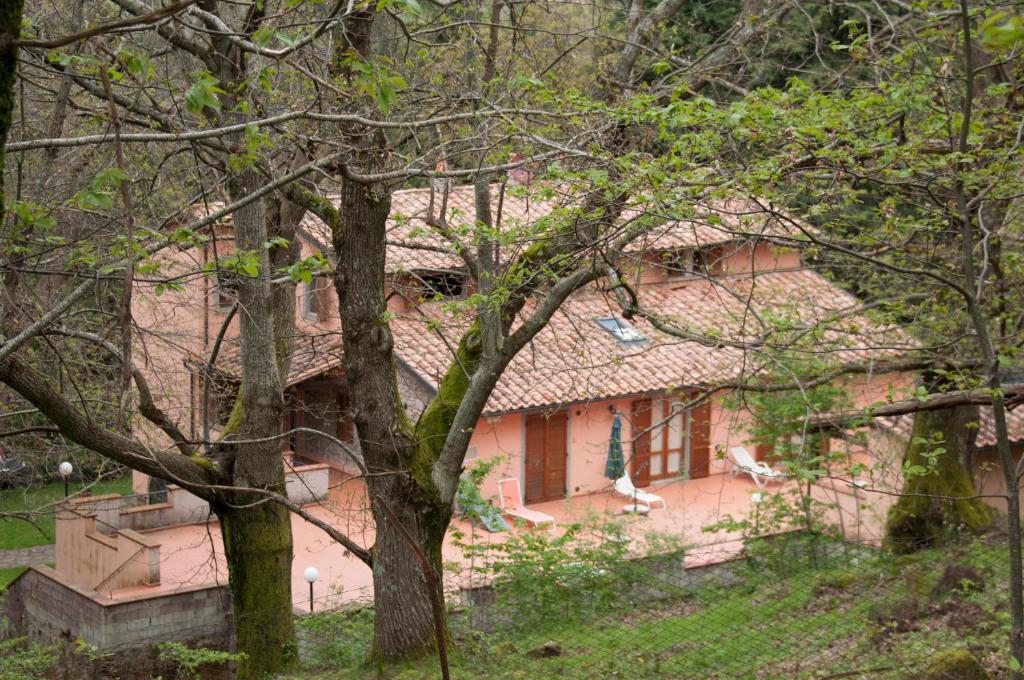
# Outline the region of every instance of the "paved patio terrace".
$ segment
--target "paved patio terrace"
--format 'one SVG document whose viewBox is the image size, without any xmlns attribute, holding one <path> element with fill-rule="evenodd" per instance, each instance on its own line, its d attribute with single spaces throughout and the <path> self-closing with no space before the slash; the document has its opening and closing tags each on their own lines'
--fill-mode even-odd
<svg viewBox="0 0 1024 680">
<path fill-rule="evenodd" d="M 751 495 L 758 490 L 748 476 L 725 473 L 696 480 L 675 480 L 646 488 L 664 498 L 668 507 L 652 509 L 648 516 L 623 516 L 622 511 L 629 499 L 608 491 L 528 506 L 556 517 L 556 532 L 574 522 L 606 514 L 621 519 L 634 545 L 641 549 L 650 533 L 676 537 L 691 548 L 687 555 L 687 566 L 727 560 L 737 555 L 743 545 L 738 534 L 722 532 L 707 533 L 702 530 L 729 515 L 738 520 L 749 516 L 755 510 Z M 320 576 L 313 589 L 316 608 L 372 598 L 372 576 L 369 569 L 315 526 L 293 514 L 294 557 L 292 579 L 293 598 L 297 609 L 308 609 L 309 587 L 301 575 L 308 566 L 317 567 Z M 161 582 L 159 586 L 127 588 L 103 594 L 117 601 L 213 582 L 227 584 L 227 575 L 218 522 L 212 520 L 205 524 L 184 525 L 143 532 L 161 543 Z M 332 479 L 329 500 L 306 506 L 310 512 L 346 533 L 360 545 L 372 545 L 374 531 L 369 517 L 365 487 L 359 479 L 345 479 L 339 475 Z M 860 540 L 877 538 L 880 525 L 876 494 L 871 494 L 871 509 L 866 510 L 866 494 L 837 481 L 838 496 L 827 488 L 815 489 L 832 500 L 840 499 L 848 532 L 852 528 L 860 532 Z M 461 567 L 445 574 L 448 588 L 479 584 L 480 576 L 470 577 L 467 560 L 453 541 L 450 529 L 444 548 L 444 559 Z M 452 527 L 462 532 L 465 541 L 494 542 L 505 540 L 507 533 L 489 533 L 462 520 L 455 520 Z M 771 484 L 761 492 L 771 494 L 794 489 L 795 482 Z M 512 531 L 546 531 L 515 526 Z"/>
</svg>

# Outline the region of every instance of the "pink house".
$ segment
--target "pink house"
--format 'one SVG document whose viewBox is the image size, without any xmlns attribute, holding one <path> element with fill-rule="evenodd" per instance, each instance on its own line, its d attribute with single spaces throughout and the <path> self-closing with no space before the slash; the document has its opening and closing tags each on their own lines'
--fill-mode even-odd
<svg viewBox="0 0 1024 680">
<path fill-rule="evenodd" d="M 756 338 L 760 309 L 811 324 L 831 314 L 856 307 L 857 300 L 802 263 L 801 254 L 780 238 L 790 234 L 752 202 L 733 201 L 698 210 L 692 221 L 666 222 L 630 248 L 623 266 L 643 306 L 674 320 L 694 337 L 688 340 L 668 336 L 641 319 L 627 321 L 602 283 L 574 294 L 533 342 L 508 367 L 475 429 L 466 463 L 501 458 L 481 492 L 496 499 L 498 478 L 519 478 L 527 505 L 608 490 L 604 467 L 613 417 L 621 414 L 626 458 L 637 487 L 720 474 L 730 467 L 723 452 L 750 443 L 748 414 L 728 407 L 722 393 L 686 411 L 678 409 L 708 383 L 754 375 L 762 368 L 741 350 L 714 339 Z M 228 323 L 205 405 L 202 369 L 233 301 L 230 289 L 219 289 L 215 277 L 196 274 L 232 252 L 229 229 L 218 228 L 206 246 L 180 251 L 162 267 L 161 275 L 181 275 L 182 288 L 157 295 L 154 284 L 138 283 L 134 314 L 154 396 L 198 439 L 206 426 L 214 435 L 229 410 L 238 378 L 237 319 Z M 449 190 L 411 189 L 395 193 L 388 253 L 391 321 L 402 390 L 413 418 L 432 396 L 465 322 L 449 306 L 473 291 L 460 257 L 427 226 L 427 217 L 444 215 L 450 224 L 473 220 L 472 187 L 458 186 Z M 348 412 L 336 294 L 326 274 L 297 287 L 295 344 L 287 387 L 288 416 L 283 428 L 305 427 L 326 432 L 359 449 Z M 356 472 L 348 453 L 326 439 L 294 432 L 289 443 L 298 460 L 329 464 L 340 479 Z M 849 318 L 842 329 L 822 338 L 823 347 L 842 335 L 847 357 L 885 358 L 865 350 L 884 331 L 861 319 Z M 501 219 L 507 224 L 528 223 L 549 213 L 551 204 L 510 191 L 499 198 Z M 849 382 L 858 407 L 879 399 L 889 390 L 909 385 L 908 375 L 874 374 Z M 330 234 L 316 218 L 307 217 L 300 232 L 302 255 L 329 254 Z M 145 491 L 146 478 L 136 475 L 136 490 Z M 153 445 L 169 445 L 153 432 Z"/>
</svg>

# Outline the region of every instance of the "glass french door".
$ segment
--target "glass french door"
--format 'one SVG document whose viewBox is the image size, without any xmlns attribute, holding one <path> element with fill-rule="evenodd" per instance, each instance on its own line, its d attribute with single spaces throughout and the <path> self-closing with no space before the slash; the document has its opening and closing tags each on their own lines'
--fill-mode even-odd
<svg viewBox="0 0 1024 680">
<path fill-rule="evenodd" d="M 644 486 L 653 481 L 674 478 L 691 478 L 707 476 L 709 452 L 708 441 L 709 409 L 706 403 L 688 411 L 682 408 L 687 397 L 660 397 L 633 401 L 633 422 L 634 440 L 631 472 L 636 485 Z"/>
</svg>

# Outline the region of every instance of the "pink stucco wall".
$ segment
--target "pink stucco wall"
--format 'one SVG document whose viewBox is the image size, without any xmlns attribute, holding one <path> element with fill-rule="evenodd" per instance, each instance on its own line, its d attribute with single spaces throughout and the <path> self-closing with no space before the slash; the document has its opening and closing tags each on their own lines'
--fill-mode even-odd
<svg viewBox="0 0 1024 680">
<path fill-rule="evenodd" d="M 609 490 L 611 482 L 603 476 L 613 416 L 610 406 L 622 414 L 624 455 L 629 460 L 633 430 L 629 420 L 632 398 L 596 401 L 569 406 L 567 487 L 569 495 L 581 495 Z M 524 478 L 525 419 L 523 413 L 512 413 L 496 417 L 481 419 L 473 435 L 466 461 L 467 466 L 497 458 L 501 461 L 485 480 L 480 492 L 486 498 L 498 499 L 497 480 L 509 477 Z M 745 412 L 729 409 L 722 398 L 716 398 L 711 405 L 711 451 L 710 474 L 719 474 L 732 469 L 725 452 L 736 446 L 751 446 L 747 428 L 749 417 Z M 883 401 L 891 390 L 899 397 L 913 382 L 908 374 L 882 374 L 851 379 L 847 382 L 854 409 Z"/>
</svg>

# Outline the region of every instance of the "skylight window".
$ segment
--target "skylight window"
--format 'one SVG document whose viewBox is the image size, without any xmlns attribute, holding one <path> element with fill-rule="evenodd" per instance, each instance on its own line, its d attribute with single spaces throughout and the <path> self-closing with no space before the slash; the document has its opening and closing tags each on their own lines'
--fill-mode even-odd
<svg viewBox="0 0 1024 680">
<path fill-rule="evenodd" d="M 632 326 L 626 321 L 617 317 L 604 317 L 595 320 L 598 326 L 615 337 L 618 341 L 626 343 L 634 343 L 646 341 L 646 337 L 638 330 Z"/>
</svg>

